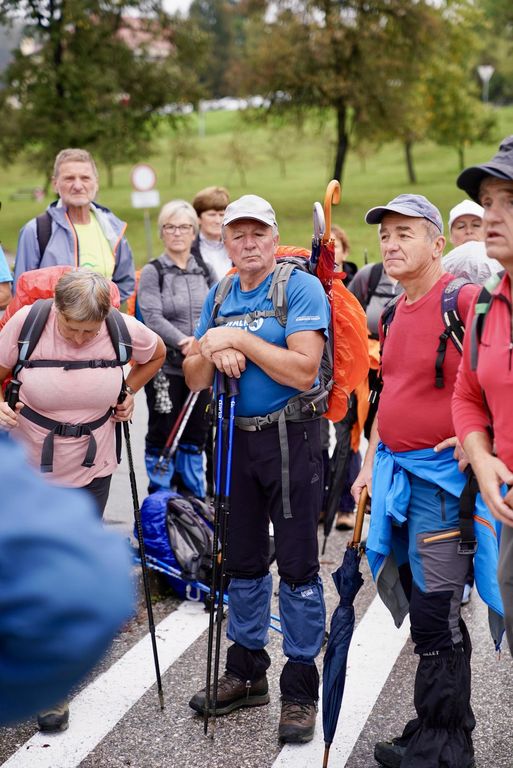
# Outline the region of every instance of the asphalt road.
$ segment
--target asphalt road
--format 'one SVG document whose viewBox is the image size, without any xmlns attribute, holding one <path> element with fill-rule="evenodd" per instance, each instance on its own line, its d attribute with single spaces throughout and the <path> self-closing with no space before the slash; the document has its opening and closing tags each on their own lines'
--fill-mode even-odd
<svg viewBox="0 0 513 768">
<path fill-rule="evenodd" d="M 66 733 L 53 736 L 37 734 L 33 721 L 0 731 L 0 765 L 8 768 L 234 768 L 308 768 L 322 765 L 322 729 L 319 722 L 315 741 L 311 745 L 281 748 L 276 738 L 279 715 L 279 676 L 283 660 L 280 635 L 271 631 L 269 648 L 273 661 L 269 675 L 271 698 L 269 706 L 239 711 L 217 720 L 214 738 L 204 736 L 202 720 L 188 708 L 188 699 L 204 682 L 207 616 L 199 604 L 181 602 L 168 596 L 154 604 L 166 707 L 162 712 L 158 705 L 144 606 L 115 641 L 108 655 L 72 699 L 70 727 Z M 413 714 L 412 691 L 415 663 L 406 627 L 397 630 L 376 596 L 365 560 L 361 565 L 365 583 L 355 602 L 356 628 L 350 652 L 344 704 L 329 766 L 336 768 L 372 768 L 374 741 L 398 734 L 406 720 Z M 487 627 L 487 611 L 476 594 L 463 610 L 473 641 L 473 705 L 477 721 L 474 740 L 477 766 L 484 768 L 513 768 L 512 722 L 513 698 L 513 663 L 506 649 L 498 660 Z M 105 521 L 119 528 L 120 535 L 129 536 L 132 528 L 132 502 L 125 460 L 114 479 Z M 329 616 L 337 603 L 330 574 L 339 564 L 349 534 L 333 531 L 321 565 Z M 143 462 L 144 398 L 138 397 L 136 417 L 131 429 L 141 500 L 146 493 Z"/>
</svg>

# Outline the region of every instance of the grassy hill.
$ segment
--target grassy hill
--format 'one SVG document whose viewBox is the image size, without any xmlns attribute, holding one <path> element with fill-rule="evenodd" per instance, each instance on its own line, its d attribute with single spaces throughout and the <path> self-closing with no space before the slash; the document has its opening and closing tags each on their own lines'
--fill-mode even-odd
<svg viewBox="0 0 513 768">
<path fill-rule="evenodd" d="M 199 126 L 196 116 L 190 118 L 190 140 L 177 142 L 163 126 L 155 140 L 155 154 L 139 159 L 151 164 L 157 172 L 161 203 L 178 197 L 190 200 L 198 189 L 216 183 L 228 187 L 233 198 L 246 193 L 260 194 L 271 201 L 277 213 L 282 243 L 309 246 L 312 229 L 312 204 L 316 199 L 322 201 L 333 163 L 332 126 L 330 120 L 322 125 L 312 122 L 299 133 L 292 125 L 273 130 L 247 121 L 242 114 L 210 111 Z M 350 151 L 342 185 L 342 202 L 333 212 L 333 221 L 347 229 L 352 248 L 352 258 L 362 265 L 366 250 L 370 261 L 378 259 L 376 229 L 364 224 L 363 217 L 367 208 L 387 201 L 397 194 L 409 191 L 424 194 L 438 206 L 446 220 L 450 208 L 465 196 L 454 184 L 459 172 L 456 151 L 429 143 L 419 144 L 413 149 L 418 182 L 414 187 L 408 183 L 402 149 L 399 144 L 391 143 L 363 158 Z M 0 181 L 0 239 L 7 252 L 15 253 L 18 230 L 30 218 L 40 213 L 53 198 L 38 202 L 24 197 L 18 192 L 43 185 L 43 178 L 26 165 L 18 163 L 2 170 Z M 100 167 L 101 187 L 98 200 L 128 222 L 128 237 L 140 266 L 147 258 L 143 211 L 131 208 L 130 172 L 132 164 L 116 167 L 113 187 L 108 189 L 105 170 Z M 466 164 L 482 162 L 490 158 L 502 137 L 513 133 L 513 107 L 497 110 L 497 128 L 495 141 L 487 145 L 476 145 L 467 151 Z M 155 224 L 158 208 L 151 211 L 153 240 L 152 256 L 161 252 Z"/>
</svg>

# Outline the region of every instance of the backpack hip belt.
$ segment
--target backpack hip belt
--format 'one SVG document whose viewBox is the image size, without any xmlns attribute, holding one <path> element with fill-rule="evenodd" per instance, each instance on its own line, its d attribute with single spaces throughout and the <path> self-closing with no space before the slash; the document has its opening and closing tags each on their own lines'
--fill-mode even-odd
<svg viewBox="0 0 513 768">
<path fill-rule="evenodd" d="M 44 440 L 42 449 L 40 469 L 43 473 L 53 472 L 54 441 L 54 436 L 79 438 L 85 436 L 89 436 L 88 446 L 82 466 L 88 468 L 94 467 L 94 460 L 96 456 L 97 446 L 93 431 L 104 425 L 110 418 L 113 412 L 111 407 L 103 416 L 96 420 L 87 423 L 73 424 L 59 422 L 44 416 L 25 405 L 20 411 L 20 415 L 39 426 L 49 430 L 48 434 Z"/>
<path fill-rule="evenodd" d="M 288 519 L 292 518 L 290 499 L 290 480 L 288 439 L 286 422 L 304 422 L 320 418 L 326 411 L 328 407 L 328 393 L 321 384 L 309 390 L 292 397 L 282 409 L 270 413 L 265 416 L 245 417 L 235 417 L 235 426 L 244 431 L 260 431 L 268 428 L 277 423 L 281 458 L 282 497 L 283 513 L 284 518 Z"/>
</svg>

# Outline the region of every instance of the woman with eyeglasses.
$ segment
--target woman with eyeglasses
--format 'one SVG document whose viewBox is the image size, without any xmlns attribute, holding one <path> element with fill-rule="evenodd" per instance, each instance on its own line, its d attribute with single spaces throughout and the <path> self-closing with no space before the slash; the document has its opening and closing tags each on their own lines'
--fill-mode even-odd
<svg viewBox="0 0 513 768">
<path fill-rule="evenodd" d="M 164 469 L 155 467 L 189 394 L 182 371 L 182 362 L 193 340 L 193 332 L 209 289 L 216 281 L 213 272 L 198 255 L 191 254 L 191 246 L 199 231 L 199 222 L 194 208 L 185 200 L 173 200 L 163 205 L 158 218 L 159 233 L 165 252 L 142 269 L 138 291 L 138 302 L 145 324 L 161 336 L 167 346 L 167 356 L 162 369 L 145 387 L 149 413 L 148 430 L 146 437 L 145 454 L 150 493 L 161 488 L 175 488 L 177 492 L 205 497 L 205 475 L 203 465 L 203 455 L 209 427 L 208 409 L 211 395 L 208 390 L 200 393 L 184 427 L 174 459 Z"/>
</svg>

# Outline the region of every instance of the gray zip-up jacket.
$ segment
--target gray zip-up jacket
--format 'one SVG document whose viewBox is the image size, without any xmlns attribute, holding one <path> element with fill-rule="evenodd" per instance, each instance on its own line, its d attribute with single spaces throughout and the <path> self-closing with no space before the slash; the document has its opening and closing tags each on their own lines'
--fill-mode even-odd
<svg viewBox="0 0 513 768">
<path fill-rule="evenodd" d="M 209 274 L 207 278 L 193 256 L 189 256 L 185 270 L 178 267 L 168 255 L 163 254 L 157 259 L 164 266 L 162 291 L 160 291 L 158 270 L 151 264 L 146 264 L 141 272 L 137 294 L 139 307 L 145 324 L 161 337 L 169 350 L 177 350 L 179 342 L 188 336 L 192 336 L 201 313 L 202 306 L 210 288 L 216 281 L 213 271 L 206 265 Z M 179 355 L 174 365 L 170 361 L 173 355 L 169 353 L 163 368 L 165 373 L 176 375 L 183 375 Z"/>
<path fill-rule="evenodd" d="M 72 266 L 80 266 L 80 258 L 77 235 L 64 207 L 59 200 L 48 206 L 47 211 L 52 220 L 51 235 L 42 258 L 37 237 L 36 218 L 31 219 L 20 231 L 14 270 L 14 282 L 23 272 L 45 267 L 68 264 Z M 91 202 L 90 206 L 103 232 L 111 247 L 115 262 L 112 280 L 119 288 L 121 301 L 124 301 L 133 294 L 135 287 L 135 271 L 131 249 L 124 235 L 127 225 L 106 208 Z"/>
</svg>

